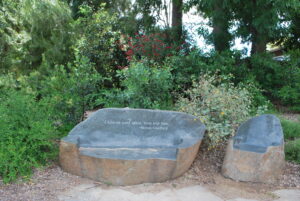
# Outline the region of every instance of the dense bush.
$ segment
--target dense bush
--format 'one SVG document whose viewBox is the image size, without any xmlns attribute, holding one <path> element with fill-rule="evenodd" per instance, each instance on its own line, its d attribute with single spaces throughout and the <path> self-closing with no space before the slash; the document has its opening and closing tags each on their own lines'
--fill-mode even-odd
<svg viewBox="0 0 300 201">
<path fill-rule="evenodd" d="M 217 52 L 213 52 L 209 54 L 206 62 L 206 65 L 202 67 L 204 72 L 218 72 L 218 74 L 223 75 L 227 75 L 231 74 L 235 76 L 232 77 L 232 81 L 236 84 L 244 81 L 249 73 L 249 68 L 248 70 L 247 65 L 242 58 L 242 56 L 241 52 L 237 51 L 226 51 L 224 52 L 219 53 Z"/>
<path fill-rule="evenodd" d="M 284 76 L 285 82 L 284 80 L 284 85 L 279 91 L 278 96 L 282 101 L 285 104 L 291 107 L 291 109 L 296 111 L 300 111 L 300 50 L 298 49 L 299 50 L 291 51 L 289 53 L 289 60 L 285 64 L 283 67 L 285 70 Z"/>
<path fill-rule="evenodd" d="M 11 88 L 15 90 L 21 90 L 36 98 L 37 101 L 42 102 L 48 107 L 48 111 L 51 112 L 51 118 L 57 125 L 68 126 L 72 126 L 82 120 L 85 111 L 94 107 L 95 106 L 94 102 L 100 95 L 99 91 L 102 90 L 104 79 L 95 69 L 93 64 L 85 57 L 77 55 L 74 62 L 63 66 L 64 65 L 55 66 L 55 68 L 50 68 L 44 75 L 38 71 L 32 71 L 29 75 L 17 76 L 14 74 L 7 74 L 0 76 L 0 90 L 4 91 Z"/>
<path fill-rule="evenodd" d="M 25 78 L 24 83 L 22 83 L 23 87 L 30 91 L 34 91 L 36 96 L 48 105 L 46 106 L 53 111 L 52 118 L 57 124 L 66 125 L 73 125 L 82 120 L 85 111 L 92 108 L 93 102 L 98 97 L 98 89 L 101 89 L 103 83 L 103 79 L 100 74 L 98 74 L 94 67 L 87 58 L 77 55 L 75 61 L 65 66 L 56 66 L 54 70 L 50 70 L 48 75 L 40 77 L 41 75 L 37 73 L 33 73 L 29 76 Z"/>
<path fill-rule="evenodd" d="M 174 86 L 176 90 L 176 91 L 181 92 L 191 87 L 192 83 L 192 79 L 198 78 L 203 71 L 203 67 L 204 65 L 205 67 L 207 58 L 200 51 L 196 50 L 190 52 L 190 54 L 186 55 L 178 55 L 168 58 L 168 62 L 169 64 L 172 68 L 172 73 L 174 77 Z"/>
<path fill-rule="evenodd" d="M 10 90 L 6 90 L 5 93 L 2 89 L 0 96 L 1 105 L 0 106 L 0 159 L 0 175 L 3 179 L 4 182 L 14 181 L 18 176 L 28 176 L 32 171 L 32 167 L 37 167 L 44 164 L 55 155 L 54 143 L 53 139 L 57 137 L 57 133 L 50 118 L 50 114 L 48 110 L 48 107 L 37 101 L 30 95 L 28 95 L 22 91 Z"/>
<path fill-rule="evenodd" d="M 234 134 L 235 130 L 240 123 L 248 119 L 251 115 L 251 110 L 253 97 L 247 89 L 237 86 L 230 82 L 228 77 L 204 74 L 206 75 L 201 76 L 198 82 L 194 82 L 192 88 L 186 91 L 186 93 L 179 98 L 176 105 L 179 111 L 185 112 L 197 116 L 207 127 L 207 135 L 210 145 L 213 146 L 223 141 Z M 264 112 L 263 107 L 260 112 Z"/>
<path fill-rule="evenodd" d="M 269 101 L 267 97 L 263 94 L 265 91 L 255 79 L 254 77 L 248 76 L 247 78 L 238 84 L 240 86 L 245 88 L 249 91 L 252 96 L 252 109 L 251 113 L 254 114 L 257 112 L 257 109 L 265 108 L 272 109 L 274 108 L 273 104 Z"/>
<path fill-rule="evenodd" d="M 76 21 L 76 29 L 78 30 L 80 38 L 77 42 L 76 47 L 77 51 L 81 54 L 85 56 L 91 60 L 95 65 L 96 70 L 103 76 L 110 77 L 114 77 L 118 66 L 122 65 L 122 59 L 126 60 L 122 56 L 121 50 L 119 49 L 117 41 L 120 35 L 119 31 L 115 31 L 115 27 L 117 26 L 117 20 L 116 15 L 109 12 L 103 8 L 99 9 L 97 12 L 93 12 L 92 8 L 86 5 L 85 5 L 80 8 L 81 15 Z"/>
<path fill-rule="evenodd" d="M 66 66 L 56 66 L 55 70 L 51 70 L 47 76 L 43 76 L 37 72 L 33 72 L 27 76 L 21 76 L 16 79 L 14 74 L 2 75 L 0 81 L 0 119 L 0 155 L 1 159 L 0 164 L 0 175 L 6 182 L 14 180 L 19 176 L 26 176 L 30 174 L 33 168 L 46 163 L 50 159 L 56 155 L 57 150 L 54 144 L 54 140 L 64 135 L 77 123 L 82 120 L 84 112 L 92 107 L 94 100 L 98 94 L 97 89 L 103 85 L 102 78 L 96 71 L 87 58 L 83 57 L 77 56 L 75 62 Z"/>
<path fill-rule="evenodd" d="M 245 61 L 241 57 L 241 52 L 228 52 L 230 51 L 220 53 L 216 52 L 207 53 L 203 53 L 197 49 L 192 51 L 186 55 L 179 55 L 171 57 L 168 61 L 172 67 L 172 72 L 174 76 L 174 80 L 175 88 L 178 93 L 181 93 L 185 90 L 192 86 L 192 79 L 198 79 L 201 75 L 206 73 L 222 75 L 233 75 L 230 80 L 236 85 L 242 83 L 254 85 L 259 88 L 258 83 L 252 82 L 254 81 L 253 76 L 251 77 Z M 261 92 L 257 90 L 257 94 L 263 98 Z"/>
<path fill-rule="evenodd" d="M 254 55 L 251 59 L 251 65 L 252 67 L 251 72 L 257 81 L 264 90 L 269 97 L 276 100 L 280 100 L 284 104 L 291 107 L 292 110 L 300 111 L 300 62 L 299 58 L 300 52 L 298 49 L 298 51 L 290 52 L 287 57 L 285 61 L 278 62 L 272 59 L 271 55 L 266 54 L 262 55 Z"/>
<path fill-rule="evenodd" d="M 143 62 L 132 62 L 130 66 L 126 69 L 120 70 L 118 74 L 120 77 L 123 90 L 119 89 L 111 90 L 107 91 L 105 99 L 98 100 L 98 104 L 99 103 L 105 104 L 106 107 L 125 107 L 155 109 L 170 109 L 172 106 L 172 99 L 171 95 L 172 85 L 172 76 L 170 71 L 170 67 L 166 65 L 162 66 L 158 66 L 145 61 Z"/>
<path fill-rule="evenodd" d="M 266 54 L 257 54 L 253 56 L 252 56 L 250 61 L 252 70 L 251 71 L 255 78 L 267 92 L 269 96 L 273 96 L 273 98 L 276 97 L 276 94 L 279 88 L 284 84 L 285 80 L 282 79 L 286 76 L 283 73 L 284 70 L 280 63 L 272 59 L 272 55 Z"/>
<path fill-rule="evenodd" d="M 72 19 L 70 10 L 66 4 L 58 0 L 20 0 L 14 1 L 8 0 L 4 0 L 1 8 L 0 17 L 0 54 L 1 58 L 0 63 L 0 71 L 30 72 L 39 68 L 45 64 L 52 66 L 55 64 L 66 64 L 72 57 L 71 47 L 74 43 L 73 37 L 74 31 L 72 27 L 73 20 Z"/>
</svg>

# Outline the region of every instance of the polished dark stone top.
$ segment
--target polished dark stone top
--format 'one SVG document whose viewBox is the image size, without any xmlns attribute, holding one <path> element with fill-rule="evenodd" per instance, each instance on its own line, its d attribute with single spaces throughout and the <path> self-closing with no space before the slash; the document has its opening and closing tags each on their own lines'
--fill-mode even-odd
<svg viewBox="0 0 300 201">
<path fill-rule="evenodd" d="M 241 125 L 233 139 L 233 144 L 234 148 L 246 151 L 260 153 L 265 153 L 268 147 L 273 146 L 280 146 L 284 143 L 283 136 L 283 132 L 280 121 L 277 117 L 273 115 L 268 114 L 252 118 Z"/>
<path fill-rule="evenodd" d="M 175 160 L 178 148 L 186 148 L 191 146 L 202 140 L 205 131 L 205 127 L 197 117 L 179 112 L 155 110 L 137 109 L 133 109 L 125 108 L 121 109 L 115 108 L 99 109 L 87 119 L 79 124 L 71 131 L 67 137 L 63 138 L 64 141 L 76 144 L 79 148 L 81 154 L 101 158 L 110 158 L 131 160 L 150 158 L 161 158 Z"/>
</svg>

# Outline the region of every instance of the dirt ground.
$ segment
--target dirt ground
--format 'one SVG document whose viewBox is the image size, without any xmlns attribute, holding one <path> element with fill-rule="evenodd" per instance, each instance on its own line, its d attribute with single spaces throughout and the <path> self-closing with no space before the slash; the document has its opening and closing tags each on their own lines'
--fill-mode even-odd
<svg viewBox="0 0 300 201">
<path fill-rule="evenodd" d="M 192 166 L 184 175 L 176 179 L 162 183 L 150 184 L 143 184 L 132 186 L 119 187 L 120 189 L 127 190 L 134 193 L 153 192 L 158 192 L 163 189 L 170 188 L 181 188 L 196 185 L 200 185 L 207 189 L 216 195 L 227 200 L 239 197 L 259 200 L 270 201 L 275 199 L 277 197 L 270 192 L 280 189 L 300 189 L 300 165 L 288 162 L 278 184 L 272 185 L 244 182 L 237 182 L 223 177 L 220 173 L 222 162 L 224 155 L 224 146 L 214 151 L 208 151 L 206 147 L 202 146 L 197 157 Z M 86 184 L 93 184 L 92 187 L 100 186 L 103 189 L 115 188 L 109 185 L 72 175 L 62 171 L 57 164 L 53 164 L 53 165 L 43 169 L 35 170 L 34 174 L 31 180 L 27 182 L 19 181 L 13 184 L 8 185 L 0 184 L 0 201 L 58 201 L 58 195 L 61 193 L 79 185 Z"/>
</svg>

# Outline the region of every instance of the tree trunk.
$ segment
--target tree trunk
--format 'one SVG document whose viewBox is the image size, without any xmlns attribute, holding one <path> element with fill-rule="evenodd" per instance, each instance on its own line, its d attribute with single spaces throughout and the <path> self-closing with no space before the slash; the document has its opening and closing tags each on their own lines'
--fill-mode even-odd
<svg viewBox="0 0 300 201">
<path fill-rule="evenodd" d="M 215 1 L 214 10 L 214 15 L 212 16 L 213 30 L 212 34 L 213 38 L 213 43 L 216 51 L 221 52 L 229 49 L 231 47 L 230 46 L 231 35 L 228 30 L 229 28 L 229 18 L 227 15 L 227 11 L 222 8 L 223 0 L 218 0 L 220 1 Z"/>
<path fill-rule="evenodd" d="M 267 42 L 264 36 L 258 32 L 255 28 L 253 28 L 252 35 L 252 40 L 251 55 L 253 55 L 257 53 L 262 53 L 266 52 L 266 48 Z"/>
<path fill-rule="evenodd" d="M 182 10 L 183 0 L 172 0 L 172 29 L 174 33 L 174 41 L 181 41 L 182 39 L 182 17 L 183 13 Z"/>
<path fill-rule="evenodd" d="M 251 55 L 253 55 L 257 53 L 262 53 L 266 52 L 267 39 L 265 34 L 260 32 L 251 22 L 250 26 L 251 38 L 252 45 L 251 50 Z M 257 4 L 257 2 L 256 0 L 252 0 L 254 10 L 255 9 L 260 9 Z"/>
</svg>

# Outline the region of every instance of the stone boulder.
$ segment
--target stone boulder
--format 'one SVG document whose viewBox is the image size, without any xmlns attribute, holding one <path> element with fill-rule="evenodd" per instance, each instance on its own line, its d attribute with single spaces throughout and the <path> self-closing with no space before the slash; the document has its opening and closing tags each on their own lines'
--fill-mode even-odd
<svg viewBox="0 0 300 201">
<path fill-rule="evenodd" d="M 275 183 L 281 174 L 285 164 L 283 131 L 279 119 L 273 115 L 260 115 L 262 116 L 255 117 L 247 121 L 240 126 L 235 136 L 229 140 L 222 169 L 222 174 L 226 177 L 240 181 L 245 181 L 269 183 Z"/>
<path fill-rule="evenodd" d="M 125 109 L 108 108 L 99 110 L 84 121 L 79 124 L 70 132 L 68 136 L 62 139 L 60 145 L 60 162 L 61 166 L 64 170 L 73 174 L 116 185 L 129 185 L 152 182 L 160 182 L 180 176 L 189 168 L 196 156 L 205 131 L 205 126 L 194 116 L 179 112 L 125 108 Z"/>
</svg>

